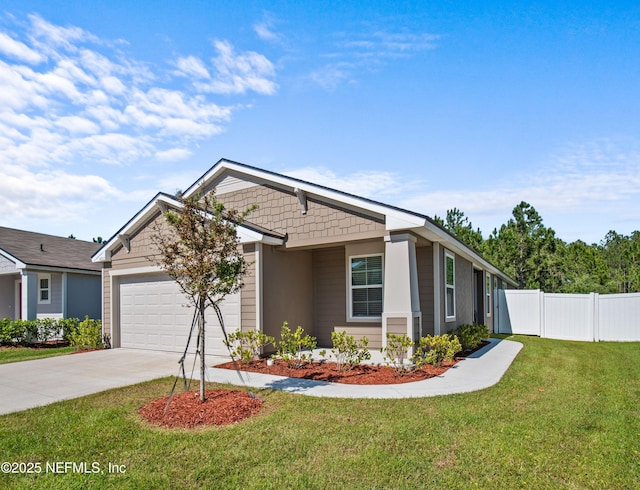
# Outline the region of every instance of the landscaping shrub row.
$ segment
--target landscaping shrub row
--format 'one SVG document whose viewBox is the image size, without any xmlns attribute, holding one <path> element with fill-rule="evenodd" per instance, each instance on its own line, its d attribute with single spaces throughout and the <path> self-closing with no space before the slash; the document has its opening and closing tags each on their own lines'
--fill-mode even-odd
<svg viewBox="0 0 640 490">
<path fill-rule="evenodd" d="M 386 363 L 402 373 L 415 367 L 419 368 L 427 364 L 439 366 L 446 361 L 452 361 L 458 352 L 476 349 L 489 334 L 486 326 L 475 324 L 470 325 L 466 324 L 459 327 L 447 334 L 433 336 L 429 335 L 420 339 L 414 344 L 406 334 L 399 335 L 387 334 L 387 346 L 381 349 Z M 317 345 L 316 338 L 305 334 L 301 325 L 293 332 L 285 321 L 281 329 L 281 341 L 276 341 L 274 337 L 254 330 L 246 332 L 237 331 L 230 334 L 225 344 L 229 347 L 232 358 L 247 363 L 260 358 L 264 347 L 272 343 L 277 352 L 270 357 L 285 360 L 290 367 L 297 368 L 313 360 L 310 353 Z M 344 332 L 332 332 L 333 347 L 331 351 L 336 359 L 337 370 L 350 370 L 356 365 L 371 357 L 367 348 L 368 340 L 365 336 L 358 341 Z M 415 353 L 409 359 L 408 354 L 411 347 L 415 347 Z M 323 350 L 319 354 L 324 358 L 327 351 Z M 413 364 L 408 364 L 408 359 Z"/>
<path fill-rule="evenodd" d="M 90 319 L 87 315 L 82 322 L 77 318 L 56 319 L 50 318 L 43 318 L 32 320 L 25 320 L 5 318 L 0 319 L 0 345 L 24 345 L 28 346 L 41 345 L 53 341 L 64 341 L 80 349 L 99 348 L 108 344 L 108 339 L 102 337 L 102 326 L 100 320 Z"/>
</svg>

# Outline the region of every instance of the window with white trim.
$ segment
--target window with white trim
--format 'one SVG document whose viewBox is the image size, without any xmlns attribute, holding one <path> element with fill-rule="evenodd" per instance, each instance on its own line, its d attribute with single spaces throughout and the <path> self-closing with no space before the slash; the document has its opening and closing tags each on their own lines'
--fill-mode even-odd
<svg viewBox="0 0 640 490">
<path fill-rule="evenodd" d="M 351 319 L 381 319 L 383 303 L 383 254 L 374 254 L 376 255 L 350 256 L 350 308 L 349 315 Z"/>
<path fill-rule="evenodd" d="M 445 250 L 444 258 L 445 257 L 444 277 L 445 293 L 445 310 L 446 320 L 455 320 L 456 313 L 455 306 L 455 259 L 454 255 Z"/>
<path fill-rule="evenodd" d="M 486 301 L 486 316 L 491 316 L 491 284 L 492 286 L 491 278 L 491 274 L 487 272 L 486 275 L 485 287 Z"/>
<path fill-rule="evenodd" d="M 51 274 L 38 274 L 38 304 L 51 304 Z"/>
</svg>

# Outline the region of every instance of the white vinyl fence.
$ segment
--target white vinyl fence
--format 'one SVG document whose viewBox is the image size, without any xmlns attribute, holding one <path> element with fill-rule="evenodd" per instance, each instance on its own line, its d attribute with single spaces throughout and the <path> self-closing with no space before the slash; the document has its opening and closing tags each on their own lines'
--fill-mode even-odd
<svg viewBox="0 0 640 490">
<path fill-rule="evenodd" d="M 545 293 L 538 290 L 498 290 L 498 333 L 507 333 L 535 335 L 545 338 L 591 341 L 640 341 L 640 293 L 600 295 L 596 293 L 586 294 L 565 294 Z"/>
</svg>

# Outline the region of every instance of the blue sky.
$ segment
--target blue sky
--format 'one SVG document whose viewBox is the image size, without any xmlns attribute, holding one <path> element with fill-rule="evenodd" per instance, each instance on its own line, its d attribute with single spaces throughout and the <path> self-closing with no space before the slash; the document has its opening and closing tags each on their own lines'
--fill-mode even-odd
<svg viewBox="0 0 640 490">
<path fill-rule="evenodd" d="M 561 239 L 599 242 L 610 229 L 627 234 L 640 228 L 640 4 L 634 2 L 383 2 L 206 1 L 174 2 L 119 1 L 77 2 L 4 0 L 0 9 L 0 225 L 90 240 L 95 236 L 110 237 L 159 191 L 184 189 L 222 157 L 309 180 L 433 216 L 456 206 L 486 235 L 509 219 L 513 207 L 523 200 L 533 205 Z"/>
</svg>

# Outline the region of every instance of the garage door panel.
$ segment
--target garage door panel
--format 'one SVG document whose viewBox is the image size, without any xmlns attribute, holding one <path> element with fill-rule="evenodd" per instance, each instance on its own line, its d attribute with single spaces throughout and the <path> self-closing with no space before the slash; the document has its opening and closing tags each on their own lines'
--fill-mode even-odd
<svg viewBox="0 0 640 490">
<path fill-rule="evenodd" d="M 193 307 L 187 306 L 188 301 L 174 281 L 164 276 L 142 276 L 122 277 L 120 285 L 120 311 L 121 346 L 125 347 L 178 352 L 184 351 L 193 319 Z M 223 343 L 223 335 L 215 311 L 210 307 L 205 314 L 206 324 L 206 354 L 225 355 L 229 353 Z M 221 306 L 227 332 L 234 331 L 239 328 L 240 312 L 239 293 L 226 297 Z M 195 331 L 191 341 L 190 351 L 195 351 L 196 340 Z"/>
</svg>

